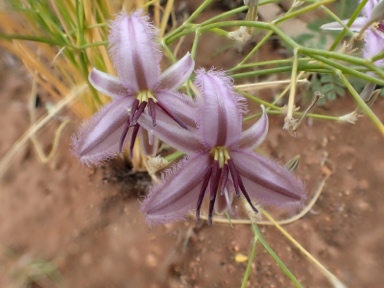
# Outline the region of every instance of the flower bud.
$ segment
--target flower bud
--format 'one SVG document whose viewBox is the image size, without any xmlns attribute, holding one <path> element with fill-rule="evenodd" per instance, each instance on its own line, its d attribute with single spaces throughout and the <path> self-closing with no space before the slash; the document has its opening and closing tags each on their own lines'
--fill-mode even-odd
<svg viewBox="0 0 384 288">
<path fill-rule="evenodd" d="M 285 164 L 285 168 L 290 172 L 294 172 L 298 166 L 300 162 L 300 155 L 296 155 Z"/>
</svg>

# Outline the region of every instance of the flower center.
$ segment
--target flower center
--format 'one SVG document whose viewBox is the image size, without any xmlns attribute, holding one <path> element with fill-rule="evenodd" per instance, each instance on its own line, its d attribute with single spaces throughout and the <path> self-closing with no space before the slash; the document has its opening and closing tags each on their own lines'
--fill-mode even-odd
<svg viewBox="0 0 384 288">
<path fill-rule="evenodd" d="M 138 92 L 136 98 L 133 103 L 129 110 L 131 116 L 128 116 L 121 135 L 119 143 L 119 151 L 121 154 L 125 138 L 130 128 L 130 127 L 134 127 L 133 130 L 130 143 L 130 152 L 132 157 L 132 153 L 136 137 L 138 133 L 140 127 L 137 123 L 138 119 L 142 114 L 147 106 L 148 104 L 148 110 L 153 122 L 153 126 L 156 126 L 156 103 L 157 101 L 150 90 L 143 90 Z"/>
<path fill-rule="evenodd" d="M 212 164 L 204 178 L 199 195 L 196 208 L 196 218 L 198 222 L 200 218 L 200 210 L 208 184 L 210 184 L 209 208 L 208 217 L 208 223 L 212 225 L 212 217 L 214 205 L 217 193 L 223 196 L 229 179 L 229 174 L 231 177 L 232 183 L 237 197 L 239 197 L 241 192 L 255 212 L 258 212 L 252 203 L 239 173 L 233 161 L 230 156 L 228 148 L 223 146 L 216 146 L 210 149 L 209 153 L 212 157 Z M 231 202 L 226 204 L 231 205 Z"/>
<path fill-rule="evenodd" d="M 139 102 L 139 106 L 142 102 L 148 102 L 150 98 L 151 99 L 156 102 L 157 102 L 156 98 L 155 98 L 150 90 L 143 90 L 138 92 L 136 98 Z"/>
<path fill-rule="evenodd" d="M 119 152 L 122 153 L 125 138 L 130 128 L 134 126 L 133 130 L 130 143 L 130 147 L 131 157 L 136 137 L 138 133 L 140 126 L 137 122 L 140 117 L 144 111 L 147 106 L 148 108 L 148 112 L 152 119 L 152 122 L 154 127 L 157 125 L 156 120 L 156 106 L 162 110 L 171 118 L 175 121 L 183 128 L 188 130 L 187 127 L 180 118 L 171 111 L 164 105 L 154 97 L 153 92 L 149 90 L 141 90 L 136 94 L 136 98 L 129 109 L 130 116 L 128 116 L 121 135 L 119 143 Z"/>
<path fill-rule="evenodd" d="M 219 168 L 223 168 L 225 166 L 223 165 L 228 165 L 228 161 L 230 158 L 229 152 L 227 148 L 222 146 L 216 146 L 210 150 L 210 153 L 215 161 L 217 161 L 219 165 Z"/>
</svg>

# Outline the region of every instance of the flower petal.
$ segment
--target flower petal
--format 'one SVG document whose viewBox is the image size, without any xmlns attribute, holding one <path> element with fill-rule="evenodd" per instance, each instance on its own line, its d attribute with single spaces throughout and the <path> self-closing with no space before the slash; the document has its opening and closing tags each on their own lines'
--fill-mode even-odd
<svg viewBox="0 0 384 288">
<path fill-rule="evenodd" d="M 305 188 L 302 182 L 295 177 L 293 173 L 288 172 L 284 167 L 255 153 L 249 152 L 231 151 L 230 154 L 233 160 L 237 170 L 240 174 L 247 191 L 251 198 L 263 205 L 272 206 L 280 208 L 287 208 L 290 210 L 294 210 L 301 207 L 306 197 Z"/>
<path fill-rule="evenodd" d="M 157 117 L 157 124 L 154 128 L 153 125 L 152 118 L 147 113 L 143 113 L 138 120 L 138 122 L 141 126 L 143 128 L 154 134 L 157 137 L 172 147 L 178 150 L 187 154 L 194 154 L 199 153 L 205 150 L 204 146 L 202 144 L 199 139 L 199 136 L 194 129 L 187 130 L 181 127 L 173 120 L 161 110 L 159 108 L 156 113 Z"/>
<path fill-rule="evenodd" d="M 166 107 L 182 121 L 188 128 L 196 126 L 197 112 L 196 102 L 191 98 L 183 94 L 178 93 L 167 90 L 161 90 L 156 93 L 156 99 Z"/>
<path fill-rule="evenodd" d="M 367 18 L 363 17 L 357 17 L 350 27 L 350 29 L 354 32 L 359 32 L 362 27 L 364 26 L 367 21 Z M 337 31 L 341 31 L 345 28 L 339 23 L 337 22 L 332 22 L 322 25 L 320 28 L 324 30 Z M 342 20 L 342 23 L 346 25 L 348 24 L 349 19 L 344 19 L 346 20 Z"/>
<path fill-rule="evenodd" d="M 142 11 L 137 11 L 128 16 L 122 13 L 111 23 L 111 31 L 109 37 L 111 55 L 120 80 L 123 85 L 132 91 L 148 90 L 152 90 L 159 81 L 160 71 L 159 63 L 162 55 L 160 51 L 159 46 L 156 41 L 158 34 L 156 28 L 148 22 L 148 17 L 143 15 Z"/>
<path fill-rule="evenodd" d="M 127 109 L 132 104 L 132 100 L 127 97 L 121 97 L 114 100 L 102 108 L 86 123 L 82 127 L 77 135 L 73 137 L 73 152 L 80 160 L 82 162 L 88 165 L 94 164 L 115 156 L 118 152 L 119 141 L 124 128 L 124 124 L 127 120 L 129 116 Z"/>
<path fill-rule="evenodd" d="M 255 149 L 258 146 L 263 142 L 267 134 L 268 130 L 268 118 L 267 114 L 263 105 L 261 105 L 261 107 L 263 111 L 261 118 L 253 125 L 248 129 L 246 131 L 242 132 L 240 139 L 238 143 L 240 149 L 251 150 Z"/>
<path fill-rule="evenodd" d="M 183 160 L 163 179 L 163 183 L 153 186 L 150 191 L 149 195 L 142 204 L 141 210 L 146 214 L 146 219 L 149 224 L 164 223 L 182 219 L 196 206 L 200 187 L 204 177 L 210 166 L 210 157 L 208 153 L 202 153 L 188 160 Z"/>
<path fill-rule="evenodd" d="M 369 59 L 378 54 L 384 51 L 384 33 L 371 29 L 367 29 L 365 32 L 365 46 L 363 52 L 363 56 L 365 59 Z M 375 61 L 374 64 L 380 67 L 384 67 L 384 59 L 380 59 L 382 60 Z"/>
<path fill-rule="evenodd" d="M 98 70 L 95 68 L 93 68 L 88 78 L 93 87 L 97 90 L 105 95 L 110 97 L 113 98 L 120 97 L 128 94 L 129 93 L 127 89 L 122 85 L 117 77 L 111 75 Z"/>
<path fill-rule="evenodd" d="M 170 67 L 161 74 L 160 77 L 159 89 L 163 89 L 174 90 L 181 86 L 190 76 L 193 71 L 195 64 L 194 60 L 193 60 L 188 52 L 184 57 Z"/>
<path fill-rule="evenodd" d="M 230 146 L 238 141 L 240 137 L 242 126 L 242 114 L 245 110 L 242 101 L 245 99 L 236 93 L 229 77 L 225 76 L 224 72 L 210 70 L 207 73 L 204 69 L 197 71 L 195 83 L 199 91 L 202 98 L 198 99 L 198 107 L 200 115 L 198 121 L 201 133 L 205 143 L 208 147 L 223 146 Z"/>
</svg>

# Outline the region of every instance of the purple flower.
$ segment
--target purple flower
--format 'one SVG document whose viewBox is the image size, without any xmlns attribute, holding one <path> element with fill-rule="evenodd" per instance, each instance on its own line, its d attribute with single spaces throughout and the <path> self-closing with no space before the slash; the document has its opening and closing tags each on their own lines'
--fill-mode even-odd
<svg viewBox="0 0 384 288">
<path fill-rule="evenodd" d="M 274 162 L 252 152 L 265 139 L 268 128 L 268 119 L 264 107 L 262 117 L 250 128 L 242 132 L 242 116 L 246 108 L 244 98 L 235 93 L 230 78 L 225 76 L 223 72 L 199 70 L 197 74 L 195 84 L 201 94 L 197 97 L 198 117 L 196 126 L 188 130 L 183 129 L 169 121 L 169 117 L 161 112 L 158 119 L 158 124 L 153 130 L 154 135 L 176 149 L 185 153 L 187 157 L 182 160 L 170 171 L 164 175 L 162 183 L 152 187 L 148 196 L 142 204 L 142 211 L 146 214 L 148 223 L 164 223 L 182 218 L 195 207 L 197 220 L 199 220 L 201 206 L 208 186 L 209 188 L 209 223 L 212 223 L 212 214 L 217 194 L 222 196 L 231 191 L 238 196 L 243 195 L 255 211 L 254 201 L 263 205 L 269 205 L 294 210 L 301 206 L 305 198 L 305 189 L 303 183 L 295 178 L 293 174 Z M 138 121 L 145 129 L 151 128 L 151 118 L 144 114 Z M 226 196 L 229 203 L 231 197 Z"/>
<path fill-rule="evenodd" d="M 383 51 L 384 51 L 384 25 L 383 18 L 384 11 L 380 11 L 384 9 L 384 1 L 379 2 L 379 0 L 369 0 L 366 4 L 362 11 L 363 16 L 357 17 L 350 27 L 352 31 L 359 32 L 363 29 L 364 35 L 364 40 L 365 44 L 363 52 L 363 57 L 366 59 L 370 59 L 374 56 Z M 325 30 L 330 30 L 339 31 L 344 29 L 342 25 L 337 22 L 330 23 L 324 24 L 321 28 Z M 379 60 L 374 63 L 379 66 L 384 66 L 384 60 Z M 349 19 L 341 20 L 344 24 L 348 23 Z"/>
<path fill-rule="evenodd" d="M 124 141 L 130 128 L 134 127 L 130 133 L 131 141 L 130 147 L 132 151 L 136 136 L 138 136 L 144 153 L 149 155 L 153 153 L 156 148 L 153 135 L 140 128 L 137 122 L 142 114 L 148 114 L 152 120 L 152 127 L 147 127 L 148 132 L 156 125 L 156 115 L 160 110 L 168 115 L 182 127 L 186 128 L 185 122 L 191 116 L 176 115 L 175 111 L 183 111 L 191 110 L 192 101 L 186 96 L 174 92 L 180 85 L 188 79 L 194 68 L 194 62 L 189 53 L 172 66 L 160 74 L 160 63 L 162 55 L 157 42 L 157 30 L 148 21 L 148 17 L 143 15 L 141 11 L 137 11 L 128 16 L 124 14 L 119 15 L 112 23 L 109 37 L 110 51 L 118 77 L 107 74 L 94 68 L 89 75 L 89 81 L 100 92 L 112 98 L 112 101 L 97 112 L 88 122 L 84 124 L 77 136 L 73 139 L 74 153 L 82 162 L 88 165 L 97 163 L 114 156 L 123 149 Z"/>
</svg>

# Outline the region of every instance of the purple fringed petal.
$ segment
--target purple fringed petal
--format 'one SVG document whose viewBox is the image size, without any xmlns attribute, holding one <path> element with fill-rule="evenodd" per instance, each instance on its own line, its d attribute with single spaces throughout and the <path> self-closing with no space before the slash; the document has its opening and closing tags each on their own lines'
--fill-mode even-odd
<svg viewBox="0 0 384 288">
<path fill-rule="evenodd" d="M 305 188 L 302 182 L 295 177 L 294 174 L 288 171 L 282 166 L 255 153 L 249 152 L 231 151 L 230 155 L 234 163 L 237 170 L 240 174 L 247 191 L 251 198 L 263 205 L 272 206 L 294 210 L 302 206 L 304 201 L 306 198 Z"/>
<path fill-rule="evenodd" d="M 195 101 L 191 98 L 185 95 L 167 90 L 161 90 L 156 93 L 157 100 L 165 106 L 183 122 L 188 128 L 188 129 L 192 128 L 196 126 L 197 113 L 197 109 Z"/>
<path fill-rule="evenodd" d="M 354 32 L 359 32 L 363 26 L 364 26 L 367 21 L 367 18 L 363 17 L 357 17 L 350 27 L 350 29 Z M 331 22 L 323 25 L 320 28 L 324 30 L 337 31 L 341 31 L 345 28 L 337 22 Z M 343 24 L 347 25 L 349 19 L 344 19 L 346 20 L 342 20 Z"/>
<path fill-rule="evenodd" d="M 166 70 L 160 75 L 159 89 L 175 90 L 187 80 L 190 76 L 193 71 L 195 63 L 188 52 L 184 57 L 170 67 Z"/>
<path fill-rule="evenodd" d="M 238 141 L 240 137 L 242 124 L 242 114 L 244 111 L 244 104 L 240 103 L 245 99 L 234 91 L 231 78 L 227 77 L 224 72 L 199 70 L 196 77 L 195 84 L 198 88 L 201 97 L 198 101 L 199 117 L 198 122 L 200 126 L 200 131 L 205 143 L 208 147 L 221 146 L 230 146 Z"/>
<path fill-rule="evenodd" d="M 153 127 L 152 119 L 149 114 L 143 113 L 139 119 L 138 122 L 142 127 L 152 133 L 161 140 L 178 150 L 185 153 L 190 155 L 199 153 L 205 150 L 205 148 L 200 141 L 198 133 L 193 133 L 192 131 L 184 129 L 181 127 L 161 110 L 159 108 L 156 113 L 157 113 L 157 126 Z"/>
<path fill-rule="evenodd" d="M 73 137 L 73 152 L 80 160 L 82 162 L 88 165 L 94 164 L 115 156 L 118 152 L 119 141 L 129 114 L 128 114 L 127 109 L 132 103 L 132 99 L 125 97 L 121 97 L 114 100 L 99 110 L 88 122 L 84 123 L 78 134 Z"/>
<path fill-rule="evenodd" d="M 128 16 L 123 13 L 114 20 L 111 25 L 111 31 L 109 37 L 111 55 L 121 83 L 131 91 L 150 90 L 154 89 L 159 80 L 160 72 L 159 63 L 162 55 L 157 42 L 157 38 L 158 34 L 156 28 L 148 22 L 149 18 L 143 15 L 141 11 L 137 11 Z"/>
<path fill-rule="evenodd" d="M 367 29 L 365 33 L 365 45 L 363 53 L 363 57 L 366 59 L 369 59 L 378 54 L 384 51 L 384 34 L 379 31 L 375 31 L 372 29 Z M 384 65 L 384 61 L 383 59 L 375 62 L 374 64 L 378 66 L 383 67 Z"/>
<path fill-rule="evenodd" d="M 251 150 L 255 149 L 258 146 L 263 142 L 267 134 L 268 130 L 268 118 L 267 114 L 263 105 L 261 105 L 261 107 L 263 111 L 261 118 L 253 125 L 248 129 L 246 131 L 242 132 L 240 139 L 238 143 L 240 149 Z"/>
<path fill-rule="evenodd" d="M 200 187 L 204 177 L 210 166 L 210 157 L 208 153 L 202 153 L 186 161 L 182 160 L 173 170 L 168 172 L 162 184 L 157 185 L 152 188 L 148 196 L 142 204 L 141 210 L 146 214 L 146 219 L 149 224 L 165 223 L 182 219 L 196 206 Z"/>
<path fill-rule="evenodd" d="M 121 85 L 119 79 L 116 77 L 100 71 L 94 68 L 93 68 L 88 78 L 93 87 L 100 92 L 107 96 L 112 97 L 110 98 L 115 98 L 123 96 L 127 96 L 129 94 L 128 89 Z"/>
</svg>

